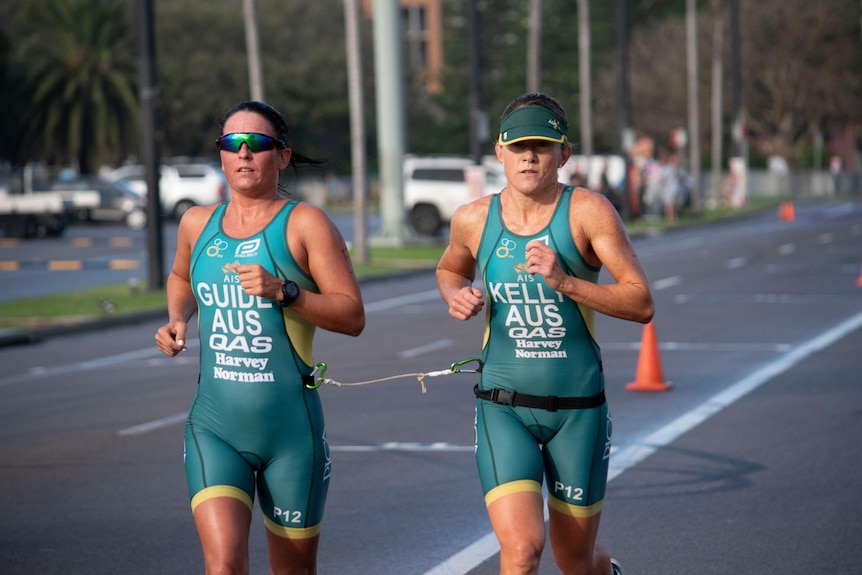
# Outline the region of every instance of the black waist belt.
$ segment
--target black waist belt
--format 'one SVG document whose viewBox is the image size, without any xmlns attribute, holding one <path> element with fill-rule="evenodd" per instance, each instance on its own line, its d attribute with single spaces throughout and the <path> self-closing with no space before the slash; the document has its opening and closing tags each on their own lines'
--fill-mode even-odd
<svg viewBox="0 0 862 575">
<path fill-rule="evenodd" d="M 578 397 L 535 396 L 497 388 L 486 390 L 480 390 L 477 384 L 474 388 L 474 393 L 477 398 L 504 405 L 519 406 L 542 409 L 553 412 L 562 409 L 588 409 L 598 407 L 604 404 L 606 400 L 604 391 L 591 396 Z"/>
</svg>

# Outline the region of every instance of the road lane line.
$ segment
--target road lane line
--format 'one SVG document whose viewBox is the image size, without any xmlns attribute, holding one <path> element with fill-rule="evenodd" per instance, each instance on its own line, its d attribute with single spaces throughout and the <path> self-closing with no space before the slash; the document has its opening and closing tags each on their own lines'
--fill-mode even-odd
<svg viewBox="0 0 862 575">
<path fill-rule="evenodd" d="M 796 252 L 796 246 L 792 243 L 787 243 L 789 244 L 784 244 L 779 247 L 778 251 L 780 255 L 790 255 Z"/>
<path fill-rule="evenodd" d="M 474 453 L 474 445 L 458 445 L 445 442 L 424 443 L 404 442 L 387 442 L 387 443 L 371 445 L 330 445 L 330 451 L 341 452 L 384 452 L 388 451 L 411 452 L 467 452 Z"/>
<path fill-rule="evenodd" d="M 152 349 L 148 348 L 81 362 L 48 368 L 39 366 L 31 368 L 28 372 L 0 379 L 0 387 L 25 382 L 34 379 L 49 376 L 66 374 L 73 371 L 82 371 L 114 365 L 128 361 L 149 358 L 162 353 L 154 347 Z"/>
<path fill-rule="evenodd" d="M 782 373 L 787 371 L 813 354 L 827 347 L 862 325 L 862 311 L 817 337 L 797 347 L 786 355 L 762 367 L 646 437 L 639 443 L 621 448 L 611 459 L 608 477 L 609 482 L 706 420 Z M 464 575 L 500 551 L 499 544 L 492 531 L 422 575 Z"/>
<path fill-rule="evenodd" d="M 425 345 L 402 351 L 399 353 L 399 357 L 407 359 L 416 357 L 423 354 L 447 348 L 453 344 L 454 340 L 450 339 L 441 339 Z"/>
<path fill-rule="evenodd" d="M 152 431 L 173 425 L 177 423 L 184 422 L 188 414 L 184 412 L 157 420 L 152 421 L 117 431 L 120 436 L 129 436 L 140 435 Z"/>
<path fill-rule="evenodd" d="M 793 346 L 787 343 L 698 343 L 665 341 L 658 344 L 660 350 L 665 351 L 742 352 L 766 352 L 785 353 L 791 351 Z M 641 347 L 641 341 L 625 343 L 604 343 L 599 346 L 604 351 L 638 351 Z"/>
<path fill-rule="evenodd" d="M 653 291 L 658 291 L 672 287 L 678 285 L 682 282 L 682 276 L 670 276 L 672 277 L 665 278 L 658 280 L 652 283 L 652 287 Z"/>
</svg>

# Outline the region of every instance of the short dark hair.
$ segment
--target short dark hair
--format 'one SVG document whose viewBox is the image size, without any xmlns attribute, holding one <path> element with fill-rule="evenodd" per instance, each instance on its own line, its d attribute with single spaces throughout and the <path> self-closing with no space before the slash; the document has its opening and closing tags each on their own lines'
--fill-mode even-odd
<svg viewBox="0 0 862 575">
<path fill-rule="evenodd" d="M 559 102 L 554 98 L 548 95 L 541 93 L 529 93 L 520 96 L 511 101 L 504 110 L 501 116 L 501 120 L 507 116 L 516 109 L 527 106 L 541 106 L 549 110 L 564 122 L 566 129 L 568 128 L 568 118 L 565 110 Z"/>
</svg>

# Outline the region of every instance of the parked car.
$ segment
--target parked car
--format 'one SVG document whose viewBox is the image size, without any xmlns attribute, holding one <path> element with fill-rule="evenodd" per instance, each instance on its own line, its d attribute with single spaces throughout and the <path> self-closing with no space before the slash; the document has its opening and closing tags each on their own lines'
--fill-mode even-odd
<svg viewBox="0 0 862 575">
<path fill-rule="evenodd" d="M 202 162 L 172 163 L 162 163 L 159 184 L 159 192 L 163 213 L 178 220 L 191 207 L 198 205 L 207 205 L 227 201 L 229 197 L 229 189 L 221 169 L 216 165 Z M 104 170 L 100 175 L 112 181 L 123 181 L 137 194 L 145 198 L 147 194 L 146 174 L 144 165 L 125 165 L 113 170 Z"/>
<path fill-rule="evenodd" d="M 81 177 L 74 180 L 56 182 L 50 185 L 50 192 L 59 193 L 72 203 L 75 219 L 87 222 L 122 222 L 132 229 L 142 229 L 147 225 L 146 200 L 135 193 L 122 181 L 113 182 L 97 177 Z"/>
<path fill-rule="evenodd" d="M 484 195 L 502 190 L 506 184 L 506 178 L 501 167 L 495 158 L 485 158 L 481 165 L 476 165 L 470 158 L 448 156 L 430 157 L 406 156 L 404 160 L 404 205 L 412 228 L 420 235 L 436 235 L 450 220 L 455 210 L 460 206 Z"/>
</svg>

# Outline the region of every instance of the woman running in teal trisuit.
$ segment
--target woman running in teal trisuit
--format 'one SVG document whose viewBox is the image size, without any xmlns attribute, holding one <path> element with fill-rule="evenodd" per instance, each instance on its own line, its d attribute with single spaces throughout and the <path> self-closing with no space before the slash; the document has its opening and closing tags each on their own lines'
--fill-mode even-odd
<svg viewBox="0 0 862 575">
<path fill-rule="evenodd" d="M 612 426 L 605 398 L 601 356 L 593 325 L 593 312 L 645 323 L 651 320 L 655 309 L 644 272 L 615 209 L 603 195 L 558 182 L 557 171 L 570 158 L 566 114 L 558 102 L 545 94 L 527 94 L 512 101 L 503 113 L 496 152 L 508 179 L 507 188 L 461 207 L 452 218 L 450 243 L 436 269 L 440 292 L 453 317 L 467 321 L 486 307 L 481 377 L 476 388 L 476 458 L 489 516 L 500 545 L 501 574 L 536 574 L 545 542 L 542 483 L 547 482 L 551 543 L 555 560 L 564 575 L 608 575 L 622 573 L 618 564 L 596 542 L 607 477 Z M 615 282 L 599 286 L 597 279 L 603 265 Z M 485 292 L 473 286 L 477 266 Z"/>
<path fill-rule="evenodd" d="M 278 188 L 279 173 L 290 164 L 319 163 L 291 150 L 285 119 L 273 108 L 260 102 L 243 102 L 227 112 L 217 144 L 231 196 L 230 203 L 189 209 L 180 223 L 176 256 L 167 284 L 169 322 L 156 332 L 158 349 L 172 357 L 185 349 L 188 323 L 198 311 L 201 374 L 185 429 L 185 465 L 194 517 L 202 546 L 207 573 L 249 573 L 248 542 L 253 502 L 256 492 L 265 522 L 272 573 L 315 574 L 320 527 L 329 482 L 331 462 L 318 392 L 309 386 L 313 372 L 312 345 L 316 327 L 356 336 L 365 328 L 364 304 L 343 238 L 322 210 L 285 197 Z"/>
</svg>

